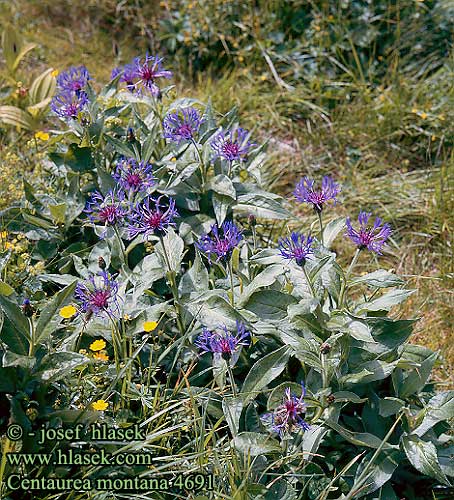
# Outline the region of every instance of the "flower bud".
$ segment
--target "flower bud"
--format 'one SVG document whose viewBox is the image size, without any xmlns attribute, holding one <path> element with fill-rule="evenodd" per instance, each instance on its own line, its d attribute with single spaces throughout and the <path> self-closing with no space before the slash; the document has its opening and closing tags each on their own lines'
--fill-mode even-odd
<svg viewBox="0 0 454 500">
<path fill-rule="evenodd" d="M 335 398 L 332 394 L 327 397 L 327 401 L 328 405 L 330 405 L 334 403 L 335 402 Z"/>
<path fill-rule="evenodd" d="M 25 299 L 24 300 L 22 306 L 22 310 L 25 316 L 28 317 L 32 317 L 34 312 L 34 309 L 30 302 L 31 301 L 27 298 Z"/>
<path fill-rule="evenodd" d="M 320 352 L 323 354 L 328 354 L 330 352 L 331 348 L 330 344 L 326 342 L 320 346 Z"/>
<path fill-rule="evenodd" d="M 101 270 L 105 270 L 106 268 L 106 263 L 105 259 L 101 256 L 98 259 L 98 265 Z"/>
</svg>

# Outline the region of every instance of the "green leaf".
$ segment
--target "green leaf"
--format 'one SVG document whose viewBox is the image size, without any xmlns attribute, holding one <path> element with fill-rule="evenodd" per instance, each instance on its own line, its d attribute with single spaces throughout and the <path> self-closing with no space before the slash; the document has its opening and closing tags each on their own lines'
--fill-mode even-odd
<svg viewBox="0 0 454 500">
<path fill-rule="evenodd" d="M 230 178 L 223 174 L 219 174 L 210 179 L 207 185 L 207 188 L 212 190 L 216 193 L 230 198 L 234 200 L 236 197 L 236 190 Z"/>
<path fill-rule="evenodd" d="M 288 294 L 273 290 L 261 290 L 254 293 L 244 306 L 244 308 L 251 311 L 262 319 L 275 320 L 283 320 L 287 315 L 287 306 L 297 303 L 297 299 Z"/>
<path fill-rule="evenodd" d="M 9 285 L 3 281 L 1 279 L 0 282 L 0 295 L 7 296 L 9 296 L 14 293 L 14 289 Z"/>
<path fill-rule="evenodd" d="M 246 455 L 254 456 L 263 455 L 271 453 L 278 453 L 282 451 L 282 449 L 278 441 L 272 438 L 268 435 L 250 432 L 243 432 L 234 437 L 233 441 L 233 445 L 237 451 Z"/>
<path fill-rule="evenodd" d="M 230 197 L 214 193 L 213 192 L 212 200 L 213 208 L 218 226 L 220 226 L 224 221 L 227 215 L 229 208 L 232 204 L 232 200 Z"/>
<path fill-rule="evenodd" d="M 231 305 L 224 297 L 220 295 L 219 290 L 211 290 L 196 296 L 192 296 L 184 303 L 184 307 L 199 321 L 208 328 L 216 329 L 220 325 L 224 325 L 229 329 L 235 329 L 237 320 L 244 320 L 240 314 Z"/>
<path fill-rule="evenodd" d="M 184 250 L 184 243 L 181 237 L 175 233 L 175 231 L 170 227 L 167 233 L 155 246 L 155 250 L 160 257 L 163 266 L 166 271 L 172 271 L 179 274 Z M 169 265 L 171 269 L 167 269 Z M 167 257 L 166 260 L 165 253 Z"/>
<path fill-rule="evenodd" d="M 10 125 L 14 126 L 28 130 L 33 130 L 35 127 L 35 123 L 33 117 L 27 112 L 21 109 L 14 106 L 4 105 L 0 107 L 0 121 Z"/>
<path fill-rule="evenodd" d="M 258 218 L 272 219 L 285 220 L 291 218 L 292 214 L 282 207 L 282 202 L 266 196 L 262 194 L 251 193 L 249 194 L 239 195 L 237 198 L 237 203 L 233 208 L 236 213 L 247 215 L 251 214 Z"/>
<path fill-rule="evenodd" d="M 40 367 L 37 373 L 43 381 L 54 382 L 68 376 L 75 367 L 91 362 L 89 358 L 80 354 L 72 352 L 57 352 L 45 356 L 41 362 Z"/>
<path fill-rule="evenodd" d="M 290 356 L 290 348 L 287 346 L 283 346 L 278 349 L 268 354 L 260 359 L 253 365 L 245 379 L 241 392 L 243 398 L 245 403 L 255 398 L 267 385 L 278 377 L 282 372 L 284 370 Z"/>
<path fill-rule="evenodd" d="M 383 288 L 399 286 L 403 285 L 404 281 L 398 276 L 393 273 L 387 271 L 382 269 L 367 274 L 353 279 L 350 283 L 352 285 L 361 284 L 363 283 L 370 287 L 379 288 Z"/>
<path fill-rule="evenodd" d="M 359 464 L 356 473 L 354 482 L 352 488 L 353 491 L 359 487 L 360 495 L 361 497 L 371 493 L 377 490 L 390 480 L 402 457 L 400 452 L 391 450 L 381 452 L 371 465 L 370 462 L 374 452 L 367 453 Z M 359 477 L 367 466 L 368 470 L 365 480 L 365 482 L 361 481 L 361 484 L 357 484 Z"/>
<path fill-rule="evenodd" d="M 391 397 L 386 397 L 379 400 L 379 415 L 383 417 L 388 417 L 396 414 L 402 409 L 405 404 L 403 400 L 397 398 Z"/>
<path fill-rule="evenodd" d="M 323 230 L 323 243 L 326 248 L 330 248 L 332 243 L 340 232 L 345 228 L 345 217 L 341 217 L 333 220 L 328 223 Z"/>
<path fill-rule="evenodd" d="M 55 94 L 56 84 L 56 78 L 52 74 L 54 68 L 50 68 L 38 76 L 32 83 L 30 87 L 29 92 L 30 102 L 35 105 L 47 100 L 51 98 Z"/>
<path fill-rule="evenodd" d="M 107 143 L 108 143 L 113 147 L 114 151 L 123 156 L 131 158 L 135 158 L 136 160 L 140 160 L 140 158 L 137 158 L 133 147 L 129 143 L 115 138 L 105 134 L 104 137 Z"/>
<path fill-rule="evenodd" d="M 392 290 L 377 298 L 370 301 L 361 303 L 356 307 L 355 312 L 372 311 L 388 311 L 394 306 L 406 300 L 409 296 L 415 292 L 415 290 L 409 290 L 395 289 L 397 290 Z"/>
<path fill-rule="evenodd" d="M 60 321 L 60 318 L 58 314 L 59 309 L 68 303 L 68 299 L 72 296 L 77 282 L 74 282 L 55 294 L 51 300 L 41 312 L 39 319 L 36 325 L 35 334 L 35 341 L 38 343 L 51 334 L 53 330 Z"/>
<path fill-rule="evenodd" d="M 398 387 L 398 396 L 405 399 L 411 395 L 419 392 L 426 384 L 439 353 L 434 353 L 422 362 L 420 367 L 413 370 L 405 376 L 402 383 Z"/>
<path fill-rule="evenodd" d="M 0 340 L 6 344 L 14 353 L 21 355 L 28 355 L 29 349 L 29 344 L 30 328 L 28 319 L 24 315 L 19 307 L 8 299 L 0 295 L 0 306 L 4 314 L 4 320 L 0 336 Z"/>
<path fill-rule="evenodd" d="M 454 418 L 454 390 L 451 390 L 437 394 L 429 400 L 425 409 L 425 415 L 423 420 L 419 426 L 412 433 L 420 437 L 422 436 L 436 424 L 441 421 L 448 420 Z"/>
<path fill-rule="evenodd" d="M 241 414 L 243 409 L 243 401 L 241 397 L 228 396 L 223 398 L 222 405 L 223 411 L 230 429 L 234 436 L 238 433 L 240 421 Z"/>
<path fill-rule="evenodd" d="M 324 423 L 337 432 L 345 439 L 349 442 L 358 446 L 373 448 L 375 449 L 380 447 L 382 444 L 382 440 L 376 436 L 369 433 L 365 433 L 353 432 L 340 425 L 332 420 L 329 419 Z M 390 449 L 395 447 L 385 442 L 383 449 Z"/>
<path fill-rule="evenodd" d="M 442 483 L 449 486 L 450 484 L 445 474 L 444 474 L 438 461 L 437 450 L 433 443 L 424 441 L 415 435 L 404 435 L 401 440 L 402 446 L 410 463 L 421 473 L 433 478 Z"/>
<path fill-rule="evenodd" d="M 203 264 L 199 254 L 197 251 L 194 262 L 190 269 L 184 274 L 180 282 L 179 287 L 179 291 L 182 296 L 187 295 L 193 292 L 203 292 L 209 288 L 209 276 L 207 270 Z"/>
<path fill-rule="evenodd" d="M 357 371 L 340 377 L 339 382 L 341 384 L 349 385 L 362 384 L 366 384 L 375 381 L 385 379 L 392 373 L 396 366 L 397 362 L 388 363 L 381 360 L 373 360 L 362 364 L 357 367 Z"/>
<path fill-rule="evenodd" d="M 360 403 L 364 402 L 368 400 L 368 398 L 361 398 L 356 394 L 352 392 L 346 391 L 339 391 L 334 393 L 331 395 L 335 398 L 335 402 L 347 402 Z"/>
<path fill-rule="evenodd" d="M 65 221 L 66 212 L 67 208 L 67 204 L 65 203 L 61 203 L 55 205 L 49 204 L 49 210 L 55 223 L 59 224 L 63 224 Z"/>
</svg>

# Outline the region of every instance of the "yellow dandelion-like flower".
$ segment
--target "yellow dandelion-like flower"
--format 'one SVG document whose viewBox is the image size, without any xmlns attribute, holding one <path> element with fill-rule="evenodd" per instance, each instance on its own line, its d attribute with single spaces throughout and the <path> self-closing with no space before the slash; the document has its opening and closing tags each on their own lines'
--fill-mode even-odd
<svg viewBox="0 0 454 500">
<path fill-rule="evenodd" d="M 158 323 L 154 321 L 145 321 L 143 325 L 143 330 L 146 332 L 150 332 L 156 329 Z"/>
<path fill-rule="evenodd" d="M 244 60 L 244 58 L 241 54 L 238 58 L 239 63 L 240 62 L 243 62 Z"/>
<path fill-rule="evenodd" d="M 39 131 L 35 133 L 35 138 L 44 141 L 48 141 L 50 137 L 50 136 L 47 132 L 41 131 Z"/>
<path fill-rule="evenodd" d="M 106 410 L 108 406 L 108 402 L 102 399 L 100 399 L 93 403 L 92 404 L 93 409 L 97 411 L 102 411 Z"/>
<path fill-rule="evenodd" d="M 93 354 L 93 358 L 104 362 L 109 361 L 109 357 L 106 352 L 102 350 Z"/>
<path fill-rule="evenodd" d="M 90 346 L 90 350 L 93 351 L 99 351 L 103 350 L 106 346 L 106 343 L 104 339 L 99 339 L 92 342 L 92 344 Z"/>
<path fill-rule="evenodd" d="M 59 72 L 57 69 L 55 69 L 51 72 L 51 76 L 55 77 L 58 76 Z"/>
<path fill-rule="evenodd" d="M 262 74 L 260 77 L 260 80 L 263 81 L 267 80 L 267 76 L 266 74 Z"/>
<path fill-rule="evenodd" d="M 426 112 L 422 112 L 420 115 L 420 116 L 424 121 L 428 116 L 428 114 Z"/>
<path fill-rule="evenodd" d="M 176 162 L 177 161 L 176 157 L 172 157 L 171 160 L 172 162 Z"/>
<path fill-rule="evenodd" d="M 3 231 L 1 232 L 0 233 L 0 238 L 2 239 L 6 239 L 8 235 L 7 231 Z"/>
<path fill-rule="evenodd" d="M 417 114 L 418 113 L 418 109 L 416 108 L 412 108 L 411 112 Z"/>
<path fill-rule="evenodd" d="M 77 312 L 77 308 L 73 305 L 67 305 L 69 306 L 65 306 L 60 309 L 59 314 L 62 318 L 67 319 L 73 317 Z"/>
</svg>

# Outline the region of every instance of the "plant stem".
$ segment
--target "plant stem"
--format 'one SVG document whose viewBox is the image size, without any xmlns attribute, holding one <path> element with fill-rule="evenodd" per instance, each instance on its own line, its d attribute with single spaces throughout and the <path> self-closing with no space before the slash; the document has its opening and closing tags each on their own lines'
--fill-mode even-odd
<svg viewBox="0 0 454 500">
<path fill-rule="evenodd" d="M 30 338 L 29 343 L 30 341 L 29 348 L 29 355 L 31 358 L 34 354 L 35 350 L 35 330 L 33 320 L 32 318 L 28 318 L 29 322 Z"/>
<path fill-rule="evenodd" d="M 120 246 L 124 262 L 127 268 L 128 266 L 128 261 L 123 241 L 119 233 L 118 228 L 116 225 L 113 225 L 115 233 L 117 237 L 118 242 Z"/>
<path fill-rule="evenodd" d="M 358 258 L 361 251 L 361 248 L 357 248 L 347 271 L 345 275 L 340 294 L 339 301 L 339 307 L 342 308 L 344 303 L 345 295 L 348 286 L 347 284 L 351 273 L 356 263 Z"/>
<path fill-rule="evenodd" d="M 199 149 L 197 144 L 193 138 L 191 138 L 191 141 L 194 146 L 197 153 L 198 159 L 199 159 L 201 176 L 202 182 L 202 192 L 204 192 L 204 190 L 206 179 L 206 175 L 205 166 Z"/>
<path fill-rule="evenodd" d="M 231 298 L 231 304 L 233 308 L 235 304 L 234 297 L 234 289 L 233 270 L 233 265 L 232 258 L 230 258 L 229 263 L 229 269 L 230 281 L 231 295 L 230 300 Z"/>
<path fill-rule="evenodd" d="M 227 360 L 226 363 L 230 381 L 231 383 L 233 397 L 236 398 L 237 396 L 236 385 L 234 380 L 232 368 L 230 364 L 230 360 Z"/>
<path fill-rule="evenodd" d="M 322 214 L 321 210 L 317 210 L 317 214 L 319 222 L 320 228 L 320 241 L 322 246 L 324 246 L 324 240 L 323 229 L 324 231 L 323 225 Z"/>
</svg>

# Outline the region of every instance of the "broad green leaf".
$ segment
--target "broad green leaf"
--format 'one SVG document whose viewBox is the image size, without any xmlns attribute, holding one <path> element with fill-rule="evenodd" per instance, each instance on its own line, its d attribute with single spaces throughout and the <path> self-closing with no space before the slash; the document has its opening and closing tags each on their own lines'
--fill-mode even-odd
<svg viewBox="0 0 454 500">
<path fill-rule="evenodd" d="M 297 299 L 288 294 L 273 290 L 260 290 L 253 294 L 244 306 L 244 308 L 251 311 L 262 319 L 277 320 L 281 320 L 287 316 L 287 307 L 292 304 L 296 303 Z"/>
<path fill-rule="evenodd" d="M 41 379 L 47 382 L 54 382 L 69 376 L 72 370 L 78 366 L 90 363 L 90 359 L 83 355 L 73 352 L 57 352 L 45 356 L 41 362 L 40 367 L 37 373 Z"/>
<path fill-rule="evenodd" d="M 3 281 L 1 279 L 0 281 L 0 295 L 7 296 L 5 297 L 9 296 L 14 293 L 14 289 L 9 285 Z"/>
<path fill-rule="evenodd" d="M 290 219 L 292 214 L 285 209 L 280 201 L 265 196 L 260 194 L 250 193 L 252 194 L 238 195 L 237 202 L 233 207 L 235 212 L 246 215 L 251 214 L 258 218 L 273 219 L 283 220 Z"/>
<path fill-rule="evenodd" d="M 213 208 L 218 226 L 222 224 L 227 216 L 228 210 L 232 204 L 232 200 L 230 197 L 218 194 L 219 193 L 213 193 L 212 200 Z"/>
<path fill-rule="evenodd" d="M 187 295 L 193 292 L 201 292 L 205 291 L 209 289 L 209 277 L 208 272 L 206 268 L 203 264 L 199 254 L 197 251 L 193 264 L 189 270 L 183 275 L 179 285 L 179 291 L 182 296 Z"/>
<path fill-rule="evenodd" d="M 396 366 L 397 362 L 388 363 L 381 360 L 372 360 L 357 367 L 358 371 L 350 373 L 339 378 L 339 383 L 349 386 L 357 384 L 366 384 L 375 381 L 385 379 L 392 373 Z"/>
<path fill-rule="evenodd" d="M 356 307 L 355 312 L 372 311 L 389 311 L 393 307 L 406 300 L 409 296 L 415 292 L 415 290 L 409 290 L 395 289 L 397 290 L 392 290 L 377 298 L 370 301 L 361 303 Z"/>
<path fill-rule="evenodd" d="M 250 432 L 243 432 L 234 437 L 233 444 L 237 451 L 246 455 L 255 456 L 272 453 L 276 453 L 283 452 L 279 442 L 268 435 Z"/>
<path fill-rule="evenodd" d="M 219 174 L 210 179 L 207 185 L 207 188 L 213 190 L 215 193 L 234 199 L 236 198 L 236 191 L 234 186 L 230 178 L 223 174 Z"/>
<path fill-rule="evenodd" d="M 450 485 L 450 484 L 445 474 L 444 474 L 438 461 L 437 450 L 433 443 L 426 441 L 424 441 L 415 435 L 404 435 L 401 440 L 403 449 L 405 452 L 409 461 L 419 472 L 435 479 L 445 485 Z"/>
<path fill-rule="evenodd" d="M 370 287 L 379 288 L 383 288 L 400 286 L 404 284 L 404 281 L 400 277 L 395 274 L 390 272 L 383 269 L 378 270 L 367 274 L 353 279 L 350 283 L 351 285 L 362 284 L 362 283 L 366 284 Z"/>
<path fill-rule="evenodd" d="M 283 346 L 278 349 L 268 354 L 260 359 L 253 365 L 245 379 L 241 392 L 243 398 L 245 403 L 255 398 L 267 385 L 278 377 L 282 372 L 284 370 L 290 356 L 290 350 L 288 346 Z"/>
<path fill-rule="evenodd" d="M 61 203 L 55 205 L 49 204 L 49 210 L 55 223 L 59 224 L 63 224 L 65 221 L 66 212 L 67 208 L 67 204 L 65 203 Z"/>
<path fill-rule="evenodd" d="M 0 306 L 4 315 L 4 319 L 2 329 L 0 335 L 0 340 L 6 344 L 14 353 L 21 355 L 28 355 L 29 349 L 30 326 L 28 320 L 24 315 L 18 305 L 6 298 L 0 295 Z"/>
<path fill-rule="evenodd" d="M 345 439 L 349 442 L 358 446 L 373 448 L 379 448 L 382 444 L 382 440 L 373 434 L 367 433 L 353 432 L 340 425 L 332 420 L 329 419 L 324 423 L 337 432 Z M 385 442 L 383 449 L 390 449 L 395 447 Z"/>
<path fill-rule="evenodd" d="M 35 127 L 35 123 L 33 118 L 30 114 L 23 110 L 14 106 L 4 105 L 0 107 L 0 121 L 10 125 L 14 126 L 28 130 L 33 130 Z"/>
<path fill-rule="evenodd" d="M 212 290 L 201 294 L 195 297 L 191 296 L 190 300 L 184 303 L 184 307 L 202 324 L 208 328 L 214 329 L 219 328 L 219 325 L 224 325 L 230 329 L 235 329 L 237 320 L 241 321 L 243 319 L 236 309 L 232 307 L 228 300 L 224 297 L 220 295 L 219 290 Z"/>
<path fill-rule="evenodd" d="M 451 390 L 437 394 L 429 400 L 425 409 L 425 415 L 422 422 L 412 433 L 420 437 L 421 437 L 438 422 L 451 419 L 454 419 L 454 390 Z"/>
<path fill-rule="evenodd" d="M 323 230 L 323 243 L 326 248 L 330 248 L 332 243 L 340 232 L 345 228 L 345 217 L 341 217 L 333 220 L 328 223 Z"/>
<path fill-rule="evenodd" d="M 160 257 L 163 266 L 165 266 L 165 270 L 174 272 L 179 274 L 184 250 L 184 243 L 181 237 L 170 227 L 167 233 L 155 246 L 155 250 Z M 171 269 L 168 269 L 169 265 Z"/>
<path fill-rule="evenodd" d="M 30 101 L 34 106 L 44 101 L 48 101 L 55 93 L 56 85 L 56 78 L 52 74 L 54 68 L 49 68 L 37 77 L 32 83 L 29 91 Z"/>
<path fill-rule="evenodd" d="M 403 381 L 398 388 L 398 396 L 404 399 L 411 395 L 419 392 L 426 384 L 439 353 L 434 353 L 422 362 L 420 367 L 413 370 L 404 377 Z"/>
<path fill-rule="evenodd" d="M 243 401 L 241 397 L 228 396 L 223 398 L 222 405 L 223 411 L 228 424 L 233 436 L 238 435 L 241 414 L 243 409 Z"/>
<path fill-rule="evenodd" d="M 360 494 L 359 498 L 377 490 L 390 480 L 392 476 L 403 456 L 400 451 L 390 450 L 383 450 L 378 456 L 372 464 L 370 464 L 374 452 L 367 453 L 359 464 L 356 473 L 355 479 L 352 488 L 353 491 L 359 487 Z M 367 466 L 368 470 L 365 482 L 357 483 L 359 477 Z"/>
<path fill-rule="evenodd" d="M 136 160 L 140 160 L 140 158 L 137 158 L 134 149 L 131 144 L 125 141 L 120 140 L 105 134 L 104 137 L 107 143 L 111 145 L 115 152 L 116 152 L 120 155 L 131 158 L 135 158 Z"/>
<path fill-rule="evenodd" d="M 391 397 L 386 397 L 379 400 L 379 416 L 386 417 L 391 416 L 396 414 L 402 409 L 405 404 L 403 400 L 397 398 Z"/>
<path fill-rule="evenodd" d="M 51 334 L 53 329 L 60 321 L 58 314 L 59 309 L 68 303 L 69 298 L 72 297 L 74 290 L 76 286 L 76 282 L 74 282 L 55 294 L 51 300 L 42 311 L 36 325 L 35 336 L 36 343 L 38 343 Z"/>
<path fill-rule="evenodd" d="M 346 391 L 339 391 L 334 393 L 331 395 L 335 398 L 335 402 L 344 402 L 361 403 L 367 401 L 368 398 L 361 398 L 356 394 L 352 392 Z"/>
</svg>

